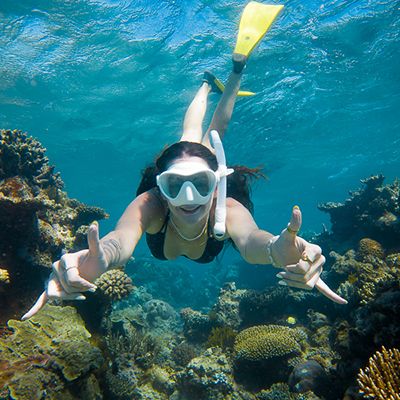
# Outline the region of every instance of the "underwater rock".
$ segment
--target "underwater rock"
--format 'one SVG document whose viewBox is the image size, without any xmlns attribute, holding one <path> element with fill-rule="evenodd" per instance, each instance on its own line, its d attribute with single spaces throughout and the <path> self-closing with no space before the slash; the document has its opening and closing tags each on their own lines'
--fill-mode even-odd
<svg viewBox="0 0 400 400">
<path fill-rule="evenodd" d="M 400 351 L 396 348 L 387 350 L 383 345 L 381 351 L 374 352 L 374 355 L 369 359 L 369 363 L 367 367 L 359 372 L 358 377 L 358 382 L 360 386 L 360 391 L 367 397 L 379 400 L 400 400 Z"/>
<path fill-rule="evenodd" d="M 95 219 L 102 219 L 108 217 L 102 209 L 85 205 L 76 200 L 68 198 L 66 193 L 62 191 L 63 183 L 59 174 L 54 172 L 54 166 L 49 166 L 49 160 L 45 155 L 46 149 L 36 140 L 19 131 L 0 130 L 0 227 L 0 268 L 8 270 L 10 282 L 6 290 L 0 291 L 0 307 L 3 311 L 0 317 L 0 323 L 20 315 L 22 311 L 28 309 L 43 288 L 43 282 L 48 275 L 52 262 L 59 258 L 63 251 L 72 251 L 87 247 L 86 239 L 83 244 L 76 241 L 76 231 L 83 225 L 88 225 Z"/>
<path fill-rule="evenodd" d="M 114 268 L 116 269 L 111 269 L 102 274 L 99 278 L 96 279 L 95 284 L 97 287 L 97 291 L 110 302 L 118 300 L 128 296 L 132 292 L 134 288 L 132 283 L 132 279 L 120 269 Z"/>
<path fill-rule="evenodd" d="M 314 360 L 308 360 L 303 363 L 296 365 L 293 370 L 289 378 L 288 382 L 291 390 L 298 393 L 302 393 L 312 391 L 317 394 L 321 392 L 321 390 L 326 382 L 326 374 L 324 369 L 319 363 Z"/>
<path fill-rule="evenodd" d="M 87 389 L 83 382 L 90 377 L 90 372 L 99 369 L 103 362 L 101 351 L 90 342 L 90 335 L 74 308 L 46 305 L 40 313 L 26 321 L 9 320 L 8 327 L 13 330 L 12 334 L 0 340 L 0 365 L 7 368 L 0 368 L 0 387 L 7 388 L 11 397 L 22 400 L 27 399 L 31 400 L 42 399 L 46 391 L 58 393 L 65 398 L 78 399 L 82 398 L 79 390 L 71 392 L 69 382 L 79 383 Z"/>
<path fill-rule="evenodd" d="M 399 245 L 400 233 L 400 184 L 399 180 L 395 180 L 392 184 L 383 185 L 384 178 L 383 175 L 376 175 L 360 181 L 364 186 L 356 191 L 349 193 L 352 195 L 343 203 L 326 203 L 318 206 L 319 209 L 330 214 L 331 223 L 332 223 L 331 233 L 326 232 L 321 235 L 318 241 L 323 241 L 327 242 L 331 238 L 337 243 L 348 242 L 348 247 L 354 247 L 359 240 L 366 236 L 374 240 L 378 240 L 386 249 L 390 249 Z"/>
<path fill-rule="evenodd" d="M 186 366 L 185 370 L 177 374 L 177 380 L 178 390 L 183 396 L 183 398 L 194 399 L 224 399 L 226 395 L 234 393 L 236 386 L 232 378 L 232 366 L 224 353 L 218 348 L 209 348 L 200 356 L 195 358 Z M 176 393 L 175 397 L 180 398 Z"/>
<path fill-rule="evenodd" d="M 152 299 L 145 303 L 143 307 L 146 314 L 146 319 L 150 327 L 155 329 L 160 332 L 176 331 L 179 325 L 178 314 L 171 305 L 164 301 L 156 299 Z"/>
</svg>

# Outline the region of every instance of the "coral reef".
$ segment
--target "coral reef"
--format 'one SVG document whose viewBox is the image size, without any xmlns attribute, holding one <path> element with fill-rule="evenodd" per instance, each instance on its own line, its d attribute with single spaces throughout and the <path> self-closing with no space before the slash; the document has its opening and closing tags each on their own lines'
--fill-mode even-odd
<svg viewBox="0 0 400 400">
<path fill-rule="evenodd" d="M 99 293 L 103 296 L 110 301 L 120 300 L 125 297 L 129 296 L 133 289 L 132 279 L 125 274 L 123 270 L 115 268 L 116 269 L 111 269 L 102 274 L 100 277 L 96 279 L 95 284 Z"/>
<path fill-rule="evenodd" d="M 71 307 L 60 307 L 47 305 L 41 312 L 27 321 L 10 320 L 8 326 L 14 333 L 0 340 L 0 387 L 4 387 L 12 398 L 21 399 L 42 399 L 46 392 L 50 390 L 59 394 L 60 398 L 75 399 L 83 398 L 81 393 L 72 392 L 69 382 L 73 382 L 87 388 L 83 381 L 91 378 L 94 389 L 99 387 L 92 372 L 99 369 L 103 361 L 101 351 L 90 342 L 90 333 L 86 330 L 82 320 L 77 314 L 75 309 Z"/>
<path fill-rule="evenodd" d="M 301 358 L 303 348 L 305 348 L 307 336 L 304 331 L 298 328 L 290 328 L 286 326 L 272 325 L 262 325 L 248 328 L 242 331 L 237 335 L 234 346 L 235 376 L 236 380 L 252 390 L 266 388 L 270 385 L 281 381 L 287 378 L 292 367 L 292 365 L 298 363 Z"/>
<path fill-rule="evenodd" d="M 278 325 L 262 325 L 248 328 L 242 331 L 237 335 L 234 346 L 236 360 L 255 361 L 262 361 L 276 357 L 280 357 L 301 352 L 301 343 L 305 338 L 305 334 L 300 330 Z"/>
<path fill-rule="evenodd" d="M 276 383 L 271 386 L 268 390 L 263 390 L 257 393 L 256 399 L 259 400 L 320 400 L 313 392 L 309 391 L 303 394 L 292 393 L 288 385 L 284 383 Z"/>
<path fill-rule="evenodd" d="M 235 329 L 239 328 L 241 324 L 241 319 L 239 313 L 239 306 L 241 298 L 245 295 L 246 291 L 244 290 L 238 290 L 234 282 L 227 282 L 221 289 L 218 297 L 217 302 L 212 308 L 209 315 L 212 320 L 214 324 L 221 326 L 229 326 Z"/>
<path fill-rule="evenodd" d="M 382 350 L 376 352 L 370 359 L 367 367 L 359 372 L 358 377 L 358 382 L 360 386 L 360 392 L 364 394 L 366 398 L 371 398 L 379 400 L 400 400 L 400 351 L 396 348 L 387 350 L 383 345 Z"/>
<path fill-rule="evenodd" d="M 2 310 L 0 322 L 4 323 L 7 319 L 19 316 L 23 309 L 26 310 L 42 289 L 44 278 L 48 275 L 52 262 L 60 257 L 63 251 L 76 250 L 88 245 L 75 236 L 78 229 L 88 225 L 95 219 L 107 218 L 107 214 L 99 208 L 86 206 L 78 201 L 67 197 L 66 193 L 62 191 L 63 183 L 58 173 L 54 173 L 54 166 L 49 165 L 49 160 L 45 155 L 46 149 L 36 140 L 19 131 L 0 130 L 0 224 L 2 228 L 0 234 L 0 266 L 8 271 L 10 281 L 6 291 L 0 291 L 0 302 Z"/>
<path fill-rule="evenodd" d="M 183 371 L 177 374 L 178 391 L 190 398 L 195 399 L 224 399 L 226 395 L 234 392 L 235 386 L 232 376 L 232 368 L 227 358 L 219 348 L 209 348 L 202 355 L 192 360 Z"/>
<path fill-rule="evenodd" d="M 220 347 L 225 351 L 229 349 L 233 349 L 237 332 L 233 330 L 230 326 L 224 326 L 220 327 L 214 327 L 211 332 L 210 336 L 208 338 L 206 345 L 208 347 Z"/>
<path fill-rule="evenodd" d="M 188 340 L 195 342 L 205 342 L 208 338 L 210 334 L 211 330 L 214 325 L 212 321 L 209 316 L 198 311 L 193 310 L 190 308 L 185 308 L 181 310 L 180 315 L 183 321 L 184 325 L 183 333 Z"/>
<path fill-rule="evenodd" d="M 384 179 L 383 175 L 376 175 L 360 181 L 364 186 L 355 192 L 351 192 L 351 196 L 343 203 L 326 203 L 318 206 L 319 210 L 329 213 L 332 225 L 331 232 L 324 232 L 319 238 L 319 242 L 322 243 L 324 248 L 332 249 L 332 242 L 346 244 L 348 248 L 354 247 L 359 240 L 366 236 L 381 243 L 385 249 L 390 249 L 398 247 L 398 239 L 400 236 L 400 184 L 399 180 L 395 180 L 392 184 L 383 185 Z"/>
<path fill-rule="evenodd" d="M 384 258 L 384 254 L 380 244 L 369 239 L 362 239 L 359 244 L 359 248 L 357 252 L 350 250 L 342 256 L 334 251 L 329 254 L 334 260 L 331 270 L 329 274 L 329 279 L 337 283 L 341 281 L 338 292 L 352 302 L 357 303 L 366 304 L 375 299 L 377 294 L 383 287 L 387 287 L 400 281 L 400 270 L 396 262 L 397 256 L 393 254 L 388 257 L 388 263 Z"/>
</svg>

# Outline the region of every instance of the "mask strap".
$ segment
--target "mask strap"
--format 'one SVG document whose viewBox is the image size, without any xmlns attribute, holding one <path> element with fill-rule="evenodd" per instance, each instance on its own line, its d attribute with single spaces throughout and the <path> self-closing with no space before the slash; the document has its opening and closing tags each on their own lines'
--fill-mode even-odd
<svg viewBox="0 0 400 400">
<path fill-rule="evenodd" d="M 213 148 L 214 148 L 218 164 L 217 174 L 219 178 L 218 185 L 218 191 L 215 214 L 215 224 L 213 230 L 214 234 L 217 238 L 221 238 L 225 235 L 226 227 L 225 225 L 226 221 L 226 190 L 227 186 L 226 181 L 226 176 L 227 176 L 234 172 L 234 170 L 226 167 L 226 160 L 224 151 L 222 143 L 219 135 L 216 130 L 212 130 L 210 134 L 212 141 Z"/>
</svg>

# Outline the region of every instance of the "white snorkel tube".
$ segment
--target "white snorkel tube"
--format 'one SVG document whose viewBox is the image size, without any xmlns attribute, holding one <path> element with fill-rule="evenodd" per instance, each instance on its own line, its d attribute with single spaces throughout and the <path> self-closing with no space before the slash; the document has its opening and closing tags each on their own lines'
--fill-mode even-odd
<svg viewBox="0 0 400 400">
<path fill-rule="evenodd" d="M 210 135 L 212 140 L 212 144 L 214 149 L 218 164 L 218 168 L 217 173 L 219 177 L 217 199 L 215 213 L 215 224 L 213 229 L 214 235 L 217 239 L 221 239 L 224 237 L 226 229 L 225 223 L 226 219 L 226 200 L 227 182 L 226 177 L 235 171 L 234 170 L 226 167 L 226 161 L 225 154 L 221 140 L 219 135 L 216 130 L 211 130 Z"/>
</svg>

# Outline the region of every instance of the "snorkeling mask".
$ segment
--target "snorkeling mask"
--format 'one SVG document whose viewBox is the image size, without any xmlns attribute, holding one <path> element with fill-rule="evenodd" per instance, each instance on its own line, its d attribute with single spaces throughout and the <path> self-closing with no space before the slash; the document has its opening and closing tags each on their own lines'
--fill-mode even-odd
<svg viewBox="0 0 400 400">
<path fill-rule="evenodd" d="M 210 133 L 218 164 L 218 168 L 215 172 L 201 162 L 182 161 L 174 164 L 167 170 L 156 177 L 157 185 L 162 193 L 172 205 L 177 207 L 185 205 L 203 205 L 209 202 L 218 184 L 218 191 L 215 218 L 214 235 L 221 238 L 225 233 L 226 205 L 226 177 L 234 171 L 227 168 L 223 146 L 217 131 L 213 130 Z"/>
</svg>

